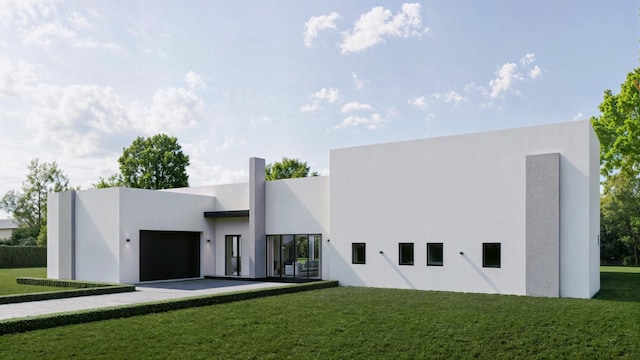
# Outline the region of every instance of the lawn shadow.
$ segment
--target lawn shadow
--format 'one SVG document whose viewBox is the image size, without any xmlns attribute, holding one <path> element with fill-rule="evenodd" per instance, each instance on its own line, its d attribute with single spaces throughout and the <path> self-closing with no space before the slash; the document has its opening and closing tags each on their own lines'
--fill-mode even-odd
<svg viewBox="0 0 640 360">
<path fill-rule="evenodd" d="M 594 299 L 615 301 L 632 302 L 636 302 L 640 303 L 640 273 L 607 272 L 601 272 L 601 287 L 599 292 L 594 297 Z"/>
</svg>

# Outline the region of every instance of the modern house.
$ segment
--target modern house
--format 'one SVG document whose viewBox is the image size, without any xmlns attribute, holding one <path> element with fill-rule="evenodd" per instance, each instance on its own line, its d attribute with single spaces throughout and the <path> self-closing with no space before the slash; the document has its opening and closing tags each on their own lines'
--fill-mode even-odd
<svg viewBox="0 0 640 360">
<path fill-rule="evenodd" d="M 13 219 L 0 219 L 0 240 L 7 239 L 11 238 L 12 235 L 14 230 L 18 228 L 18 226 L 17 222 Z"/>
<path fill-rule="evenodd" d="M 338 149 L 330 151 L 330 176 L 264 181 L 265 160 L 251 157 L 249 183 L 195 187 L 157 191 L 126 188 L 95 189 L 50 194 L 48 206 L 48 277 L 128 283 L 209 276 L 249 278 L 336 279 L 341 285 L 559 297 L 591 298 L 599 289 L 599 143 L 588 121 L 582 121 L 515 129 Z"/>
</svg>

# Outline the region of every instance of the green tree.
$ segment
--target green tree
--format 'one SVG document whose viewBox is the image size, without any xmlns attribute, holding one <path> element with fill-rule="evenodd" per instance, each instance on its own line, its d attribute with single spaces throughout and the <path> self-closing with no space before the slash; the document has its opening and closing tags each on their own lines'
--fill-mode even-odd
<svg viewBox="0 0 640 360">
<path fill-rule="evenodd" d="M 604 189 L 601 201 L 602 220 L 606 233 L 616 234 L 619 240 L 623 242 L 630 249 L 633 254 L 635 266 L 640 264 L 640 178 L 629 174 L 625 172 L 620 172 L 609 176 L 609 177 L 604 183 Z"/>
<path fill-rule="evenodd" d="M 272 180 L 307 177 L 309 174 L 310 168 L 306 162 L 302 162 L 297 159 L 291 159 L 283 157 L 282 161 L 268 164 L 265 168 L 265 177 L 267 181 Z M 310 176 L 318 176 L 318 172 L 312 172 Z"/>
<path fill-rule="evenodd" d="M 127 148 L 123 149 L 123 155 L 118 159 L 122 176 L 122 185 L 127 187 L 151 189 L 164 189 L 188 186 L 188 175 L 185 168 L 189 165 L 189 156 L 184 154 L 175 137 L 171 137 L 164 134 L 159 134 L 149 138 L 139 137 Z"/>
<path fill-rule="evenodd" d="M 19 230 L 13 233 L 17 236 L 12 236 L 12 241 L 16 242 L 25 237 L 32 238 L 35 245 L 35 239 L 46 222 L 47 199 L 49 193 L 69 190 L 68 179 L 55 162 L 51 163 L 41 162 L 37 157 L 30 162 L 26 179 L 22 184 L 21 192 L 12 190 L 5 194 L 0 201 L 0 207 L 12 216 L 18 222 Z"/>
<path fill-rule="evenodd" d="M 99 177 L 99 179 L 98 183 L 92 185 L 94 186 L 94 187 L 99 189 L 104 188 L 119 187 L 123 187 L 124 185 L 123 179 L 121 174 L 120 173 L 116 173 L 105 179 L 106 178 Z"/>
<path fill-rule="evenodd" d="M 592 125 L 600 142 L 600 151 L 602 167 L 601 171 L 604 176 L 620 171 L 640 175 L 640 67 L 628 74 L 626 80 L 621 86 L 620 94 L 614 95 L 610 89 L 605 90 L 603 102 L 599 106 L 600 116 L 591 118 Z"/>
</svg>

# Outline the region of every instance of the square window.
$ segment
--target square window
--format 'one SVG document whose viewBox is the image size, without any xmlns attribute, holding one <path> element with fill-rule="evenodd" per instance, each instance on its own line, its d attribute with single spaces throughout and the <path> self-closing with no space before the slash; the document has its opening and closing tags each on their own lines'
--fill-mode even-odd
<svg viewBox="0 0 640 360">
<path fill-rule="evenodd" d="M 483 243 L 483 267 L 496 268 L 501 268 L 501 243 Z"/>
<path fill-rule="evenodd" d="M 414 244 L 412 243 L 400 243 L 399 246 L 399 264 L 402 265 L 413 265 L 414 263 Z"/>
<path fill-rule="evenodd" d="M 365 264 L 366 262 L 366 244 L 364 243 L 352 243 L 352 264 Z"/>
<path fill-rule="evenodd" d="M 427 243 L 427 266 L 443 266 L 443 243 Z"/>
</svg>

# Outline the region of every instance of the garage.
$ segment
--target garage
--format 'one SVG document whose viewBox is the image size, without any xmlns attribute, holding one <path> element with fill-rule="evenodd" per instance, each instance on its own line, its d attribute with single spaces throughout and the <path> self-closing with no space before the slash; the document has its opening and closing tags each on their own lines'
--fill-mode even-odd
<svg viewBox="0 0 640 360">
<path fill-rule="evenodd" d="M 158 231 L 140 230 L 140 281 L 147 281 L 190 278 L 200 277 L 200 232 L 170 231 Z"/>
</svg>

